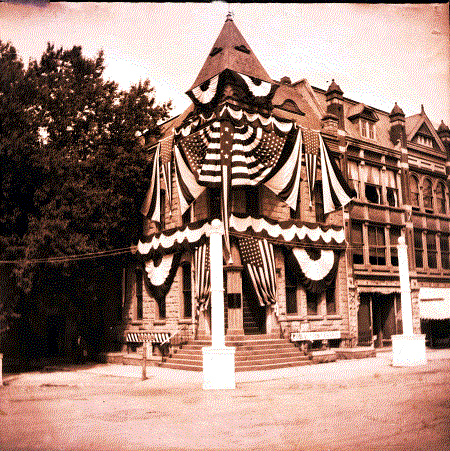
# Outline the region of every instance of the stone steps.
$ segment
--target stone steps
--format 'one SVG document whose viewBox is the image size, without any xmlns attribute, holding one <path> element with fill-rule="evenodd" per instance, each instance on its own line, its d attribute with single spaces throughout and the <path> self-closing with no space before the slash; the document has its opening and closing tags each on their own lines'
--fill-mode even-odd
<svg viewBox="0 0 450 451">
<path fill-rule="evenodd" d="M 312 363 L 310 358 L 302 354 L 298 348 L 292 343 L 285 339 L 276 338 L 274 335 L 265 335 L 258 334 L 254 335 L 238 335 L 226 337 L 226 346 L 235 347 L 235 371 L 245 371 L 271 369 L 304 365 Z M 202 347 L 211 346 L 211 341 L 202 336 L 199 340 L 195 340 L 188 343 L 168 357 L 163 359 L 158 365 L 168 368 L 201 371 L 203 370 L 203 358 Z"/>
</svg>

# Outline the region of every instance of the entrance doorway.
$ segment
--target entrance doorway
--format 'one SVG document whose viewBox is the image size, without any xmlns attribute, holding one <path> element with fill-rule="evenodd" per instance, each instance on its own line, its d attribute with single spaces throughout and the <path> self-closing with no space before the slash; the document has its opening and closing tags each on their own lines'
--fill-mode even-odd
<svg viewBox="0 0 450 451">
<path fill-rule="evenodd" d="M 396 293 L 384 294 L 373 292 L 375 293 L 360 293 L 360 304 L 358 312 L 358 341 L 360 345 L 369 345 L 373 343 L 375 347 L 390 346 L 392 342 L 391 336 L 395 334 L 401 333 L 401 326 L 398 313 L 400 306 L 400 295 Z"/>
<path fill-rule="evenodd" d="M 260 306 L 250 278 L 246 271 L 242 271 L 243 311 L 243 323 L 244 335 L 266 334 L 266 306 Z"/>
</svg>

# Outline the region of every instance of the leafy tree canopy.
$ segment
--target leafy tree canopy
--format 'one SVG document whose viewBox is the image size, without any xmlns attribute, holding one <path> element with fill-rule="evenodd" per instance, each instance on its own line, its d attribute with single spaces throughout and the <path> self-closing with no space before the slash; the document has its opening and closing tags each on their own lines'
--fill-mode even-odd
<svg viewBox="0 0 450 451">
<path fill-rule="evenodd" d="M 136 138 L 141 134 L 158 137 L 159 131 L 158 122 L 169 117 L 170 103 L 156 104 L 154 89 L 147 80 L 131 87 L 128 91 L 120 90 L 115 82 L 103 80 L 104 60 L 102 51 L 93 60 L 84 56 L 80 46 L 67 50 L 48 44 L 39 62 L 32 60 L 25 69 L 12 44 L 0 42 L 0 241 L 0 255 L 3 259 L 20 258 L 30 260 L 112 250 L 127 247 L 136 242 L 141 232 L 140 207 L 149 183 L 148 156 L 146 149 Z M 22 264 L 17 271 L 19 283 L 28 293 L 48 292 L 49 288 L 58 286 L 59 295 L 68 291 L 63 286 L 70 284 L 80 296 L 91 296 L 95 287 L 87 281 L 86 273 L 93 274 L 92 281 L 105 269 L 105 263 L 94 259 L 86 263 L 68 262 L 50 265 Z"/>
</svg>

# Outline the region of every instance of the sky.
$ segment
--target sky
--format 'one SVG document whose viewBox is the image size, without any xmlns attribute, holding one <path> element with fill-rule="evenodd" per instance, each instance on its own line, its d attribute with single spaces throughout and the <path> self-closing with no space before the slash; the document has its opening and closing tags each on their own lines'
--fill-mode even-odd
<svg viewBox="0 0 450 451">
<path fill-rule="evenodd" d="M 158 101 L 172 99 L 175 107 L 172 114 L 180 114 L 191 103 L 185 92 L 190 88 L 223 26 L 229 7 L 234 15 L 235 23 L 265 69 L 275 81 L 286 75 L 294 82 L 306 78 L 311 85 L 326 90 L 333 79 L 339 84 L 346 97 L 390 113 L 396 101 L 407 116 L 419 113 L 423 104 L 426 113 L 436 128 L 442 120 L 450 126 L 450 84 L 449 5 L 444 3 L 429 4 L 307 3 L 228 3 L 223 2 L 171 3 L 75 3 L 38 1 L 34 3 L 24 2 L 0 2 L 0 40 L 12 42 L 25 64 L 31 59 L 39 59 L 49 42 L 66 49 L 80 44 L 86 56 L 93 57 L 103 48 L 106 63 L 105 78 L 115 79 L 124 90 L 132 84 L 148 78 L 155 87 Z"/>
</svg>

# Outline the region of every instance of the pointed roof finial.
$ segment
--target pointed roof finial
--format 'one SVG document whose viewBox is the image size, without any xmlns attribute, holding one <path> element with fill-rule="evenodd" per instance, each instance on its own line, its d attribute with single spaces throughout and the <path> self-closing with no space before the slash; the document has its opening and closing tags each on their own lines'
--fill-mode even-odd
<svg viewBox="0 0 450 451">
<path fill-rule="evenodd" d="M 232 21 L 234 16 L 234 14 L 231 9 L 230 5 L 228 3 L 228 12 L 226 18 L 226 22 L 228 21 Z"/>
</svg>

